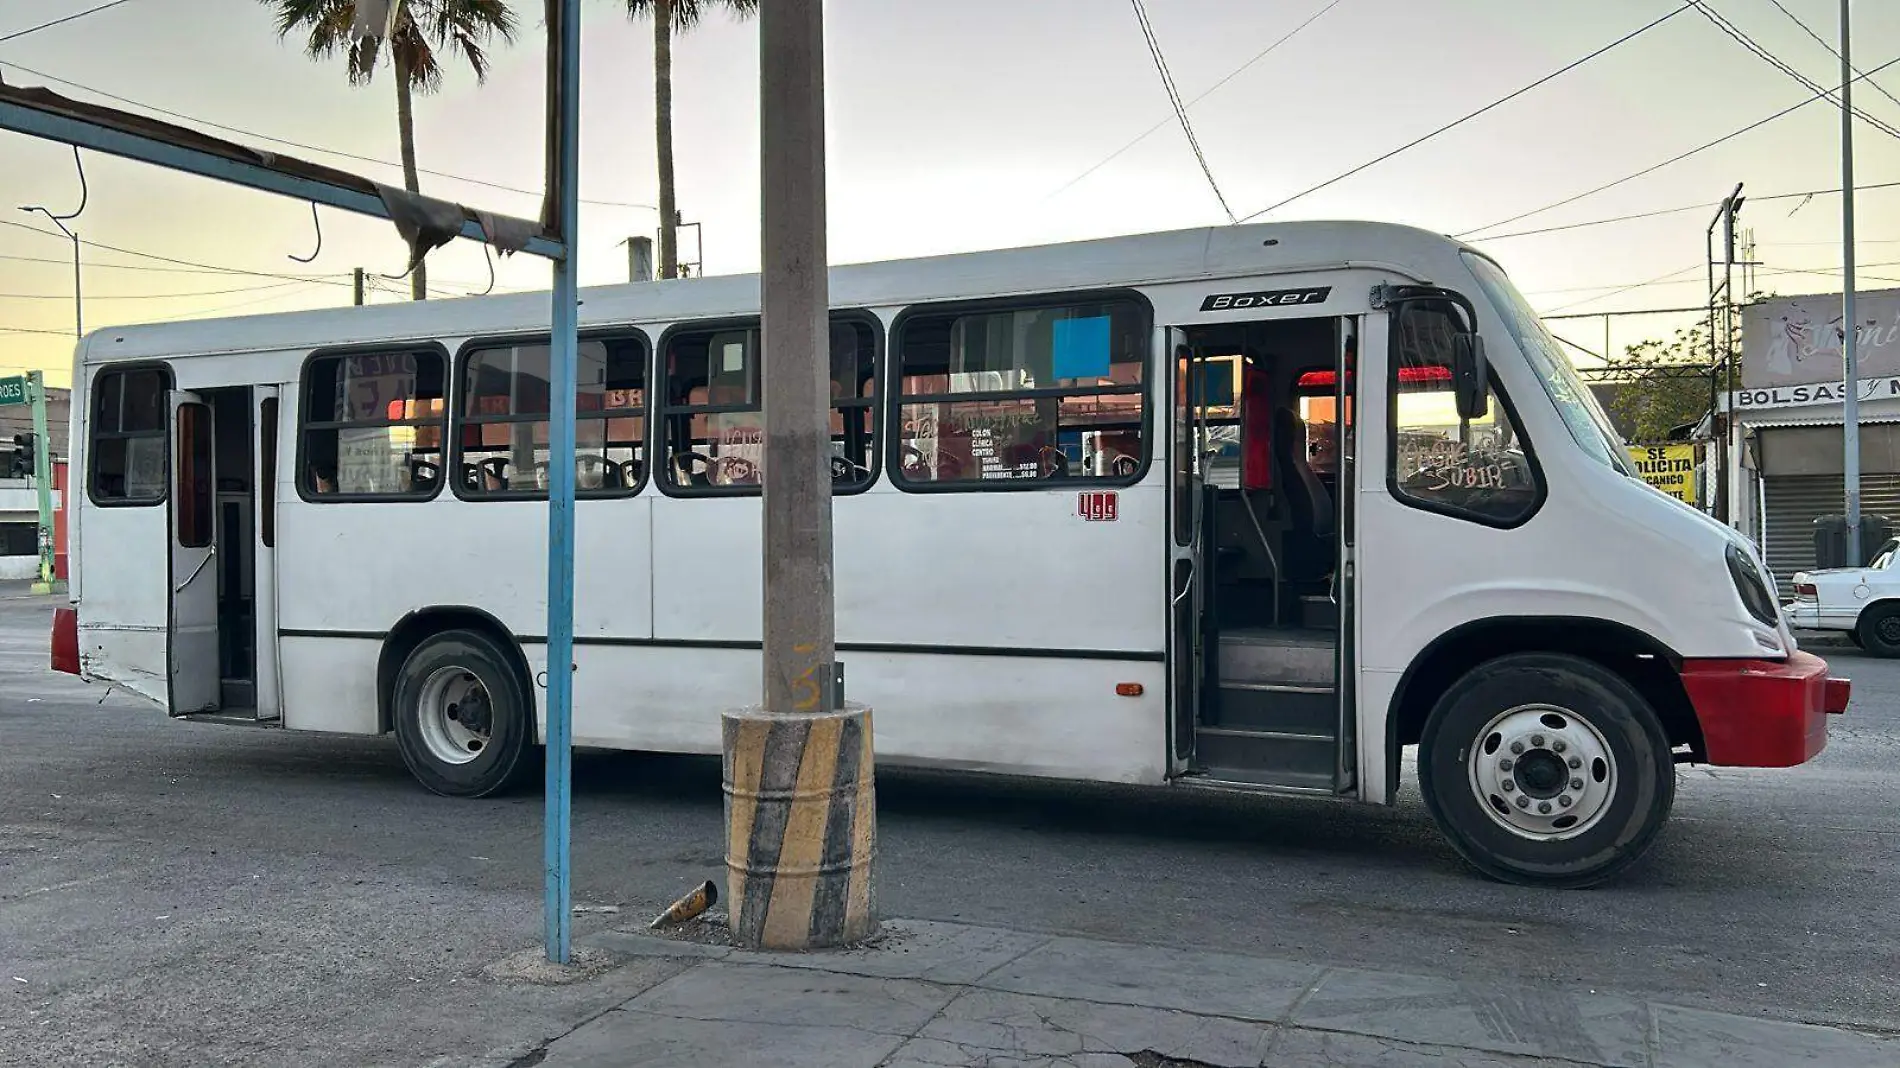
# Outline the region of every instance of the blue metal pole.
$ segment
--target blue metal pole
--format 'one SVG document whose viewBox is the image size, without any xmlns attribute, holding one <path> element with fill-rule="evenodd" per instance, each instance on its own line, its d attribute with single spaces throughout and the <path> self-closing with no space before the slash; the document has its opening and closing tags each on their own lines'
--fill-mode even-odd
<svg viewBox="0 0 1900 1068">
<path fill-rule="evenodd" d="M 554 261 L 553 300 L 550 357 L 551 372 L 548 540 L 546 785 L 544 808 L 545 911 L 546 957 L 554 963 L 568 964 L 571 956 L 570 887 L 572 657 L 574 578 L 575 427 L 577 347 L 577 274 L 579 90 L 579 0 L 561 0 L 560 39 L 549 60 L 558 64 L 559 95 L 552 108 L 558 159 L 557 213 L 564 254 Z"/>
</svg>

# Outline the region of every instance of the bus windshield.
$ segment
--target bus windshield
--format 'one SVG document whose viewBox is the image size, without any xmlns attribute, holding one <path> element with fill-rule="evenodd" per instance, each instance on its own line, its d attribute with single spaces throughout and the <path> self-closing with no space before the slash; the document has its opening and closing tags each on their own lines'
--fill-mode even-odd
<svg viewBox="0 0 1900 1068">
<path fill-rule="evenodd" d="M 1537 378 L 1559 413 L 1572 436 L 1583 451 L 1629 477 L 1639 477 L 1611 421 L 1535 313 L 1498 266 L 1484 257 L 1467 251 L 1463 255 L 1493 307 L 1517 342 Z"/>
</svg>

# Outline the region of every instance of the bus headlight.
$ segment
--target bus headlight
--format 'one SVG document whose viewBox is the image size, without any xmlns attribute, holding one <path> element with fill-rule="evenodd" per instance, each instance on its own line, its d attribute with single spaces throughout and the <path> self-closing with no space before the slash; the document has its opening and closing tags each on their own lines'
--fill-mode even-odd
<svg viewBox="0 0 1900 1068">
<path fill-rule="evenodd" d="M 1735 543 L 1730 543 L 1726 551 L 1727 566 L 1741 601 L 1751 615 L 1765 626 L 1778 629 L 1780 619 L 1775 602 L 1759 569 L 1750 555 Z"/>
</svg>

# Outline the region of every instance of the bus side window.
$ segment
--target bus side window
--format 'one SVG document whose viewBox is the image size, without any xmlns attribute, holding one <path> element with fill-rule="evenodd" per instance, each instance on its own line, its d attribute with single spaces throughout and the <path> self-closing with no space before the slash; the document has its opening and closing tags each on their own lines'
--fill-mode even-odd
<svg viewBox="0 0 1900 1068">
<path fill-rule="evenodd" d="M 88 464 L 91 495 L 96 503 L 111 505 L 150 505 L 167 499 L 166 427 L 170 376 L 164 368 L 145 368 L 100 371 L 94 381 Z"/>
<path fill-rule="evenodd" d="M 747 324 L 703 330 L 681 330 L 667 336 L 662 364 L 665 370 L 661 436 L 667 459 L 662 474 L 668 488 L 678 493 L 756 494 L 764 481 L 764 424 L 760 392 L 762 359 L 760 327 Z M 831 459 L 829 464 L 834 494 L 866 488 L 875 475 L 875 377 L 878 334 L 869 316 L 849 312 L 834 314 L 830 329 Z"/>
<path fill-rule="evenodd" d="M 464 356 L 458 405 L 460 409 L 456 464 L 458 494 L 472 499 L 545 497 L 548 491 L 550 358 L 547 342 L 477 348 Z M 637 493 L 645 481 L 646 348 L 639 336 L 582 340 L 577 351 L 576 408 L 576 494 L 582 497 L 624 497 Z"/>
<path fill-rule="evenodd" d="M 301 410 L 300 492 L 310 499 L 428 499 L 440 488 L 446 417 L 444 355 L 437 349 L 422 349 L 318 355 L 307 362 L 304 374 Z"/>
<path fill-rule="evenodd" d="M 998 311 L 913 310 L 900 326 L 893 347 L 900 386 L 898 476 L 901 484 L 969 487 L 1055 480 L 1129 484 L 1146 465 L 1146 371 L 1152 334 L 1147 310 L 1131 300 L 1081 304 L 1043 304 Z"/>
</svg>

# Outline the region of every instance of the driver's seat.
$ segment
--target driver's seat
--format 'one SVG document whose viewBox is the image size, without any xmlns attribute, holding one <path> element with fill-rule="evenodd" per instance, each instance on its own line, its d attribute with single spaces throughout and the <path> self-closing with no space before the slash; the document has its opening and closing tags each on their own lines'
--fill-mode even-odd
<svg viewBox="0 0 1900 1068">
<path fill-rule="evenodd" d="M 1272 449 L 1277 480 L 1290 511 L 1291 527 L 1286 533 L 1287 578 L 1302 579 L 1324 576 L 1331 567 L 1331 542 L 1335 527 L 1334 499 L 1307 460 L 1307 434 L 1304 422 L 1292 407 L 1282 407 L 1276 410 L 1272 428 Z"/>
</svg>

